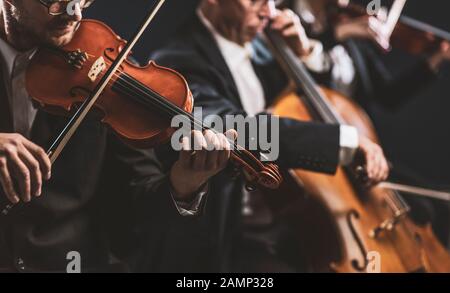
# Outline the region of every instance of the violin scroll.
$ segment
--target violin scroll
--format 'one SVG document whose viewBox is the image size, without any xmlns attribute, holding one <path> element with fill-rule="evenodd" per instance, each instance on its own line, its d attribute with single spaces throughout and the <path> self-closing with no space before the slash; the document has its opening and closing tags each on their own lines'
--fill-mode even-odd
<svg viewBox="0 0 450 293">
<path fill-rule="evenodd" d="M 244 171 L 245 176 L 247 183 L 247 189 L 251 191 L 259 187 L 270 189 L 278 189 L 282 182 L 283 182 L 283 178 L 281 174 L 278 166 L 272 163 L 264 163 L 259 160 L 250 152 L 244 149 L 238 150 L 239 156 L 232 154 L 232 161 Z"/>
</svg>

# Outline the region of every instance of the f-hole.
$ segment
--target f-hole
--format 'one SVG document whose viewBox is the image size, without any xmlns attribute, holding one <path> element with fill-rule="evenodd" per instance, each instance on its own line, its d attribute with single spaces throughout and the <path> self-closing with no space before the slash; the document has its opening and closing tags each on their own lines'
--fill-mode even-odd
<svg viewBox="0 0 450 293">
<path fill-rule="evenodd" d="M 353 210 L 347 214 L 347 222 L 348 224 L 353 237 L 357 243 L 358 246 L 362 255 L 362 257 L 364 261 L 362 263 L 356 259 L 351 260 L 351 263 L 354 269 L 360 272 L 363 272 L 366 268 L 368 264 L 367 257 L 366 259 L 367 254 L 366 250 L 360 238 L 359 238 L 353 223 L 353 220 L 359 220 L 360 218 L 359 214 L 358 212 Z"/>
<path fill-rule="evenodd" d="M 109 55 L 117 50 L 113 49 L 115 48 L 106 48 L 104 51 L 103 55 L 104 55 L 106 59 L 110 61 L 112 63 L 116 60 L 111 56 Z M 120 71 L 123 71 L 123 67 L 124 66 L 120 65 Z"/>
</svg>

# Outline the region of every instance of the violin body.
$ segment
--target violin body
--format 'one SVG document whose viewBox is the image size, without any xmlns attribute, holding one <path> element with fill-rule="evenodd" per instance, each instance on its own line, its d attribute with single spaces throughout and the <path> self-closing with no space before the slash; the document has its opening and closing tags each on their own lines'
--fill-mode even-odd
<svg viewBox="0 0 450 293">
<path fill-rule="evenodd" d="M 191 114 L 193 107 L 193 97 L 186 81 L 182 75 L 173 70 L 159 66 L 152 62 L 143 68 L 126 59 L 101 93 L 92 108 L 102 122 L 109 126 L 123 142 L 138 148 L 148 148 L 167 143 L 175 130 L 171 125 L 172 118 L 178 115 L 185 117 L 187 122 L 204 128 Z M 83 20 L 71 42 L 63 48 L 42 48 L 33 57 L 26 73 L 27 89 L 34 102 L 41 108 L 56 115 L 72 116 L 76 111 L 96 89 L 98 82 L 118 56 L 127 43 L 114 33 L 107 25 L 95 20 Z M 261 186 L 275 190 L 283 180 L 276 165 L 269 163 L 263 163 L 250 152 L 240 147 L 231 153 L 231 161 L 245 172 L 247 182 L 251 187 Z M 45 71 L 45 83 L 41 78 Z"/>
<path fill-rule="evenodd" d="M 434 235 L 430 225 L 416 226 L 407 215 L 400 218 L 398 223 L 391 227 L 389 225 L 374 237 L 374 229 L 382 223 L 387 223 L 401 210 L 393 210 L 388 201 L 392 191 L 381 188 L 373 188 L 366 192 L 357 189 L 344 169 L 340 168 L 334 176 L 325 175 L 301 170 L 291 170 L 291 174 L 311 197 L 309 201 L 310 207 L 302 208 L 303 223 L 297 227 L 308 250 L 309 267 L 314 271 L 353 272 L 365 272 L 374 260 L 371 253 L 375 252 L 380 256 L 381 272 L 450 272 L 450 256 Z M 371 122 L 368 117 L 356 104 L 339 94 L 323 87 L 322 91 L 334 108 L 348 124 L 356 127 L 362 135 L 377 141 L 377 137 Z M 297 120 L 310 121 L 312 117 L 308 108 L 299 96 L 293 92 L 289 92 L 279 98 L 274 105 L 274 114 Z M 316 229 L 318 223 L 322 224 L 321 229 Z"/>
<path fill-rule="evenodd" d="M 41 48 L 33 58 L 27 71 L 27 89 L 34 101 L 42 108 L 55 114 L 69 116 L 86 99 L 108 67 L 115 59 L 125 45 L 125 41 L 120 38 L 106 25 L 96 20 L 83 20 L 72 41 L 61 50 L 57 52 L 50 48 Z M 126 143 L 138 147 L 152 147 L 167 141 L 174 131 L 170 126 L 171 118 L 166 116 L 156 107 L 145 107 L 145 95 L 141 92 L 150 89 L 187 112 L 191 112 L 193 107 L 193 99 L 187 83 L 183 76 L 173 70 L 161 67 L 152 62 L 144 67 L 137 66 L 127 59 L 122 65 L 117 77 L 110 82 L 95 106 L 96 113 L 100 116 L 102 122 L 106 124 Z M 129 99 L 123 98 L 125 86 L 133 97 Z M 75 60 L 80 56 L 86 56 L 85 59 Z M 45 83 L 42 79 L 45 71 Z M 138 86 L 136 82 L 144 86 Z M 100 72 L 101 67 L 105 68 Z"/>
</svg>

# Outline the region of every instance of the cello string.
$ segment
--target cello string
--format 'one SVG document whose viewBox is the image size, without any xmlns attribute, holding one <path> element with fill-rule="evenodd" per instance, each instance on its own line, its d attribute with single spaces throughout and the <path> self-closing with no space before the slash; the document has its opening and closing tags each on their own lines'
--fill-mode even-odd
<svg viewBox="0 0 450 293">
<path fill-rule="evenodd" d="M 293 54 L 292 50 L 285 45 L 285 43 L 277 33 L 267 30 L 266 35 L 272 46 L 279 52 L 278 56 L 282 59 L 284 64 L 290 70 L 294 78 L 298 81 L 298 86 L 304 90 L 311 98 L 311 99 L 319 109 L 317 110 L 324 120 L 328 123 L 340 123 L 341 120 L 323 96 L 316 84 L 314 80 L 309 74 L 304 66 L 296 57 L 292 56 Z"/>
<path fill-rule="evenodd" d="M 301 62 L 298 62 L 297 58 L 292 57 L 292 51 L 288 47 L 283 46 L 284 42 L 279 38 L 277 34 L 270 31 L 266 31 L 267 38 L 271 45 L 279 52 L 278 56 L 282 59 L 285 66 L 290 70 L 293 77 L 299 81 L 298 87 L 299 86 L 304 89 L 305 93 L 309 94 L 309 95 L 318 108 L 318 112 L 322 114 L 322 118 L 325 122 L 332 123 L 341 123 L 342 119 L 332 108 L 328 101 L 324 97 L 315 83 L 306 70 Z M 386 196 L 386 201 L 387 203 L 395 214 L 404 210 L 403 209 L 407 210 L 410 208 L 398 193 L 395 197 L 391 191 Z"/>
<path fill-rule="evenodd" d="M 403 200 L 400 194 L 394 190 L 390 189 L 387 189 L 392 192 L 389 192 L 389 196 L 396 202 L 396 206 L 398 207 L 398 211 L 401 212 L 408 210 L 409 206 Z"/>
<path fill-rule="evenodd" d="M 393 209 L 394 215 L 398 215 L 396 214 L 400 212 L 403 210 L 399 207 L 398 203 L 399 203 L 396 199 L 392 190 L 388 189 L 386 190 L 387 192 L 386 199 L 393 203 L 393 207 L 391 206 L 392 211 Z"/>
</svg>

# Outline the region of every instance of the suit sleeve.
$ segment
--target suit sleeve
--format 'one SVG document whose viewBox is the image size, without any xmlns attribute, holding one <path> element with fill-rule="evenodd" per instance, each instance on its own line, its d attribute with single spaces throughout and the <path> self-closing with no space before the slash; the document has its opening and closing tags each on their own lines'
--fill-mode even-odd
<svg viewBox="0 0 450 293">
<path fill-rule="evenodd" d="M 426 59 L 422 56 L 408 56 L 406 60 L 408 64 L 401 72 L 394 74 L 389 64 L 393 62 L 378 52 L 372 43 L 364 40 L 350 39 L 344 43 L 353 60 L 358 74 L 359 87 L 361 88 L 363 97 L 355 97 L 363 104 L 367 103 L 361 99 L 371 99 L 379 101 L 385 106 L 392 108 L 398 107 L 402 105 L 432 82 L 437 76 L 430 68 Z"/>
<path fill-rule="evenodd" d="M 177 239 L 178 243 L 196 243 L 201 225 L 204 221 L 203 212 L 205 208 L 207 195 L 201 202 L 200 212 L 194 216 L 182 216 L 179 211 L 172 197 L 168 174 L 171 166 L 177 160 L 177 154 L 165 146 L 151 150 L 136 149 L 121 142 L 114 134 L 110 134 L 110 140 L 107 152 L 108 158 L 106 167 L 118 172 L 105 183 L 110 185 L 107 199 L 108 222 L 106 226 L 111 249 L 115 256 L 127 263 L 132 271 L 159 271 L 165 263 L 177 263 L 177 259 L 195 249 L 195 246 L 183 246 L 183 250 L 176 251 L 167 247 L 166 239 L 172 237 Z"/>
<path fill-rule="evenodd" d="M 121 181 L 125 182 L 125 186 L 127 193 L 131 195 L 136 216 L 141 221 L 158 214 L 164 219 L 169 221 L 176 220 L 182 220 L 180 209 L 173 197 L 169 176 L 170 168 L 177 159 L 177 153 L 170 151 L 156 151 L 159 149 L 169 149 L 170 145 L 164 145 L 156 149 L 143 150 L 134 148 L 127 145 L 111 134 L 111 145 L 109 153 L 115 165 L 116 170 L 121 170 Z"/>
<path fill-rule="evenodd" d="M 405 70 L 399 76 L 392 77 L 392 75 L 386 74 L 384 79 L 380 78 L 379 80 L 380 84 L 376 84 L 374 94 L 375 98 L 379 98 L 386 106 L 399 107 L 422 90 L 434 80 L 436 79 L 436 75 L 432 71 L 424 58 L 419 58 L 412 61 L 413 65 L 409 70 Z"/>
</svg>

